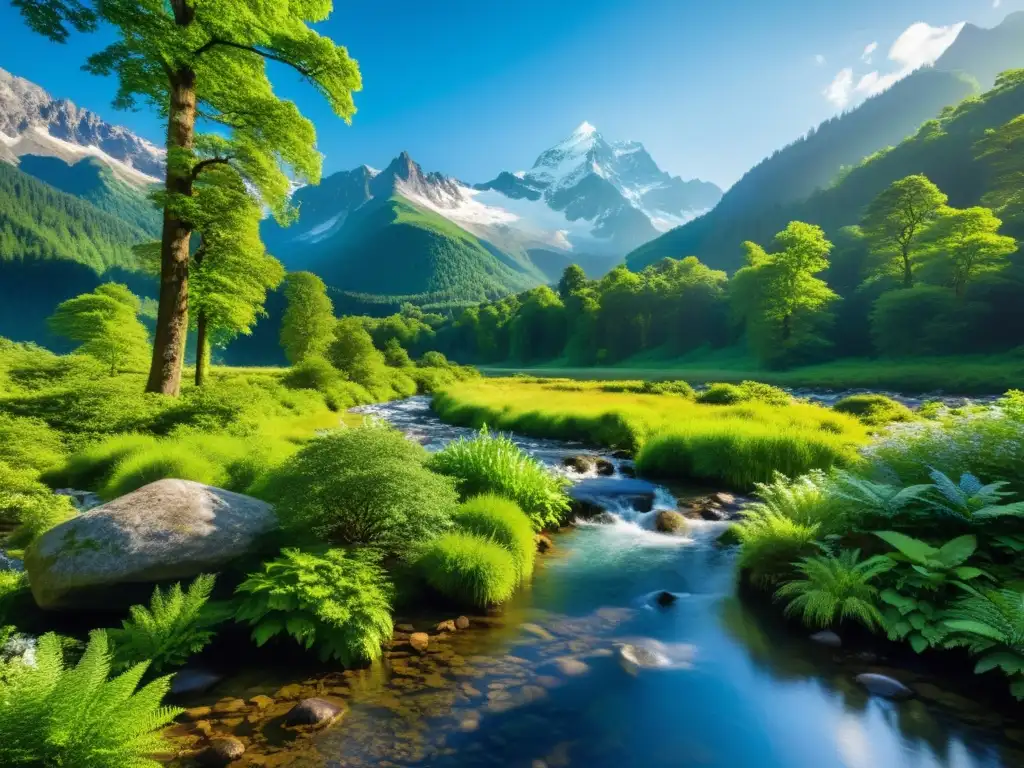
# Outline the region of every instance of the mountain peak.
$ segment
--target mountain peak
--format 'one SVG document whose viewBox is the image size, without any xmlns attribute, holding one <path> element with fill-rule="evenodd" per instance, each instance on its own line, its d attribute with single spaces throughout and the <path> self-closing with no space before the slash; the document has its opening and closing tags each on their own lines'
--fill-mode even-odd
<svg viewBox="0 0 1024 768">
<path fill-rule="evenodd" d="M 585 120 L 579 124 L 573 132 L 572 136 L 587 137 L 591 136 L 597 132 L 596 127 L 587 121 Z"/>
</svg>

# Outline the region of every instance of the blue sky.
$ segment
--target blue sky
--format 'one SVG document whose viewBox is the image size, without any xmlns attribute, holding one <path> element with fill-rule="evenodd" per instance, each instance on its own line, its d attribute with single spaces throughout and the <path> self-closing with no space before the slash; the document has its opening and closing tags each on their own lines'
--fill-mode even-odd
<svg viewBox="0 0 1024 768">
<path fill-rule="evenodd" d="M 365 89 L 356 96 L 358 111 L 350 127 L 335 117 L 313 92 L 285 69 L 273 69 L 278 93 L 294 99 L 316 124 L 327 173 L 366 163 L 380 168 L 404 148 L 425 167 L 474 182 L 530 166 L 538 154 L 588 119 L 608 138 L 641 140 L 662 168 L 687 178 L 700 177 L 727 186 L 758 160 L 892 79 L 952 36 L 950 26 L 963 21 L 992 27 L 1011 11 L 1024 10 L 1023 0 L 538 0 L 393 0 L 370 3 L 340 3 L 333 17 L 317 28 L 348 48 L 361 64 Z M 0 65 L 159 143 L 164 131 L 153 113 L 117 113 L 109 106 L 116 84 L 79 70 L 86 56 L 106 43 L 104 34 L 78 35 L 61 47 L 29 33 L 10 4 L 0 5 Z"/>
</svg>

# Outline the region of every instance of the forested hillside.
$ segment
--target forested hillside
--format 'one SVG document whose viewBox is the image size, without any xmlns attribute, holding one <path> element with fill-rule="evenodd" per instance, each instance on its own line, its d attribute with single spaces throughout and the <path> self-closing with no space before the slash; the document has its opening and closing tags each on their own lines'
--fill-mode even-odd
<svg viewBox="0 0 1024 768">
<path fill-rule="evenodd" d="M 1024 65 L 1024 14 L 1010 14 L 999 27 L 983 30 L 968 24 L 957 39 L 932 68 L 921 69 L 851 111 L 831 119 L 755 166 L 726 193 L 719 205 L 709 213 L 634 250 L 626 258 L 630 268 L 638 270 L 665 257 L 681 258 L 693 254 L 713 267 L 733 271 L 742 265 L 741 242 L 776 231 L 779 221 L 789 221 L 782 209 L 836 183 L 837 179 L 863 159 L 900 142 L 943 109 L 992 86 L 998 72 Z"/>
<path fill-rule="evenodd" d="M 305 250 L 285 262 L 289 268 L 313 270 L 330 286 L 350 294 L 372 294 L 376 300 L 412 301 L 430 304 L 448 302 L 456 304 L 492 299 L 545 281 L 544 276 L 525 259 L 520 260 L 493 247 L 437 214 L 415 206 L 396 196 L 366 204 L 351 216 L 337 237 L 307 246 Z"/>
<path fill-rule="evenodd" d="M 86 200 L 96 207 L 141 230 L 155 238 L 159 235 L 161 218 L 158 211 L 147 197 L 147 190 L 127 184 L 117 179 L 112 171 L 100 159 L 87 157 L 70 166 L 59 158 L 30 155 L 25 155 L 20 158 L 18 169 L 62 191 Z"/>
</svg>

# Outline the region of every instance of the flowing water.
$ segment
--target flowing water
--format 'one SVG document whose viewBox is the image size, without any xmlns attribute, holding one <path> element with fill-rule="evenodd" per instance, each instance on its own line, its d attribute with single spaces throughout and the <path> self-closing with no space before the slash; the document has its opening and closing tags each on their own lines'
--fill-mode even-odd
<svg viewBox="0 0 1024 768">
<path fill-rule="evenodd" d="M 636 493 L 635 482 L 618 473 L 612 478 L 583 478 L 616 517 L 612 525 L 581 525 L 555 537 L 555 549 L 540 558 L 533 582 L 497 616 L 473 618 L 473 627 L 436 642 L 425 656 L 398 650 L 373 669 L 305 680 L 305 688 L 346 701 L 350 709 L 339 724 L 300 744 L 252 744 L 251 753 L 262 752 L 260 765 L 395 766 L 651 767 L 700 766 L 776 768 L 973 768 L 1024 765 L 1017 726 L 969 698 L 891 660 L 820 645 L 769 616 L 758 616 L 735 596 L 733 553 L 713 544 L 724 524 L 694 522 L 687 537 L 668 537 L 650 530 L 651 513 L 636 513 L 624 499 Z M 424 397 L 362 409 L 364 413 L 386 419 L 433 450 L 468 431 L 439 423 Z M 853 679 L 860 672 L 887 672 L 912 685 L 918 697 L 901 703 L 868 696 Z M 565 457 L 589 451 L 567 443 L 515 438 L 524 449 L 557 469 Z M 653 488 L 656 507 L 674 508 L 677 502 L 665 488 Z M 678 597 L 673 605 L 660 608 L 652 598 L 664 589 Z"/>
</svg>

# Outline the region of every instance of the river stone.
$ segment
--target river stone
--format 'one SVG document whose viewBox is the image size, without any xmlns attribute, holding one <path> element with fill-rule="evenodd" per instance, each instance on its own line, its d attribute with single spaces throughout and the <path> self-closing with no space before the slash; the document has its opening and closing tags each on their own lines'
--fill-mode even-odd
<svg viewBox="0 0 1024 768">
<path fill-rule="evenodd" d="M 464 616 L 458 616 L 454 621 L 456 628 L 460 630 L 464 630 L 470 628 L 470 621 L 468 617 Z"/>
<path fill-rule="evenodd" d="M 615 465 L 607 459 L 601 457 L 595 458 L 595 465 L 596 471 L 599 476 L 613 476 L 615 473 Z"/>
<path fill-rule="evenodd" d="M 872 694 L 890 699 L 904 699 L 914 696 L 913 691 L 897 680 L 885 675 L 873 673 L 863 673 L 856 676 L 855 680 Z"/>
<path fill-rule="evenodd" d="M 429 634 L 422 632 L 416 632 L 410 635 L 409 642 L 413 649 L 420 653 L 425 653 L 429 646 Z"/>
<path fill-rule="evenodd" d="M 185 668 L 174 674 L 169 691 L 173 695 L 180 695 L 204 693 L 212 688 L 222 680 L 224 676 L 208 670 L 195 668 Z"/>
<path fill-rule="evenodd" d="M 676 595 L 667 591 L 660 591 L 655 598 L 655 602 L 662 607 L 668 607 L 674 604 L 679 599 Z"/>
<path fill-rule="evenodd" d="M 680 513 L 668 510 L 662 510 L 657 513 L 655 520 L 655 530 L 662 533 L 673 534 L 680 534 L 686 532 L 687 524 L 685 519 Z"/>
<path fill-rule="evenodd" d="M 823 630 L 810 636 L 810 639 L 813 641 L 829 647 L 837 648 L 841 647 L 842 643 L 841 638 L 834 632 L 830 630 Z"/>
<path fill-rule="evenodd" d="M 300 726 L 311 726 L 317 728 L 326 727 L 339 718 L 345 712 L 343 707 L 322 698 L 307 698 L 298 702 L 285 716 L 285 725 L 293 727 Z"/>
<path fill-rule="evenodd" d="M 245 752 L 245 745 L 238 739 L 231 737 L 222 737 L 211 740 L 209 746 L 198 755 L 197 761 L 200 765 L 212 768 L 221 768 L 242 757 Z"/>
<path fill-rule="evenodd" d="M 257 499 L 190 481 L 165 478 L 76 517 L 46 532 L 27 549 L 25 562 L 35 600 L 42 609 L 89 608 L 121 609 L 117 586 L 137 585 L 172 579 L 188 579 L 205 572 L 217 572 L 234 559 L 255 551 L 262 537 L 278 525 L 271 506 Z"/>
<path fill-rule="evenodd" d="M 578 455 L 576 456 L 570 456 L 563 459 L 563 465 L 577 473 L 584 474 L 592 470 L 595 466 L 595 457 L 584 455 Z"/>
</svg>

